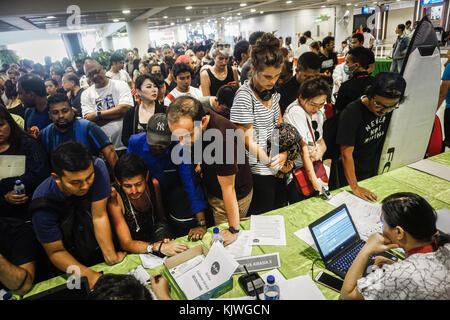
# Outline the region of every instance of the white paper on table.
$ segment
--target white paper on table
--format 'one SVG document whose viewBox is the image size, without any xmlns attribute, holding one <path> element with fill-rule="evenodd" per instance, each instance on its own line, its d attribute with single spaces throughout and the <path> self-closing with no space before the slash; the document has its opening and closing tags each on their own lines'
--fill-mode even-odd
<svg viewBox="0 0 450 320">
<path fill-rule="evenodd" d="M 22 155 L 0 155 L 0 179 L 12 177 L 17 177 L 23 175 L 25 172 L 26 156 Z"/>
<path fill-rule="evenodd" d="M 150 282 L 150 276 L 140 264 L 139 266 L 129 272 L 128 273 L 128 274 L 133 276 L 144 286 L 149 284 Z"/>
<path fill-rule="evenodd" d="M 280 290 L 280 300 L 325 300 L 325 298 L 317 286 L 308 274 L 303 276 L 300 276 L 284 281 L 278 283 Z"/>
<path fill-rule="evenodd" d="M 152 269 L 157 267 L 163 264 L 164 260 L 164 259 L 152 254 L 140 254 L 140 257 L 143 267 L 147 269 Z"/>
<path fill-rule="evenodd" d="M 347 207 L 361 239 L 367 240 L 372 233 L 382 233 L 382 225 L 380 220 L 381 210 L 381 204 L 368 202 L 346 191 L 344 191 L 332 197 L 332 199 L 327 201 L 330 204 L 337 207 L 345 203 Z"/>
<path fill-rule="evenodd" d="M 264 216 L 256 215 L 252 215 L 251 220 L 250 229 L 253 233 L 251 240 L 251 245 L 263 245 L 286 246 L 286 241 L 285 228 L 284 217 L 280 215 Z"/>
<path fill-rule="evenodd" d="M 252 235 L 252 231 L 248 230 L 240 230 L 238 236 L 237 240 L 225 247 L 225 250 L 234 258 L 239 258 L 244 257 L 251 256 L 252 250 L 252 246 L 250 242 Z"/>
<path fill-rule="evenodd" d="M 437 229 L 444 233 L 450 234 L 450 210 L 446 208 L 442 209 L 437 211 L 437 220 L 436 225 Z"/>
<path fill-rule="evenodd" d="M 308 227 L 306 227 L 304 228 L 299 230 L 294 233 L 294 235 L 295 235 L 302 240 L 312 247 L 314 249 L 317 251 L 318 251 L 318 249 L 315 244 L 313 237 Z"/>
<path fill-rule="evenodd" d="M 215 242 L 212 246 L 203 262 L 195 268 L 187 272 L 182 276 L 177 279 L 177 283 L 184 293 L 188 300 L 192 300 L 224 283 L 229 280 L 235 270 L 238 266 L 238 264 L 235 260 L 224 248 L 219 242 Z"/>
<path fill-rule="evenodd" d="M 426 159 L 424 159 L 419 161 L 412 164 L 408 165 L 408 167 L 421 171 L 448 181 L 450 181 L 450 166 Z"/>
</svg>

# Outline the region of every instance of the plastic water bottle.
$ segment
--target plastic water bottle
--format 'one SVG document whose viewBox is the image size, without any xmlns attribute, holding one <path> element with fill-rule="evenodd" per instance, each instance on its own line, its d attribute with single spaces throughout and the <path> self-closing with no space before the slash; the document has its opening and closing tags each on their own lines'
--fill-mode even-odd
<svg viewBox="0 0 450 320">
<path fill-rule="evenodd" d="M 265 300 L 279 300 L 280 295 L 280 291 L 279 287 L 275 282 L 275 278 L 273 275 L 269 275 L 267 278 L 267 283 L 264 287 L 264 294 Z"/>
<path fill-rule="evenodd" d="M 23 183 L 22 184 L 21 180 L 16 180 L 15 182 L 14 189 L 17 195 L 18 194 L 25 194 L 25 187 Z"/>
<path fill-rule="evenodd" d="M 223 243 L 224 239 L 222 234 L 219 229 L 219 228 L 216 227 L 213 229 L 212 242 L 213 243 L 217 241 L 221 243 L 223 246 Z"/>
<path fill-rule="evenodd" d="M 7 293 L 3 295 L 3 300 L 15 300 L 15 299 L 12 295 L 11 293 L 7 292 Z"/>
</svg>

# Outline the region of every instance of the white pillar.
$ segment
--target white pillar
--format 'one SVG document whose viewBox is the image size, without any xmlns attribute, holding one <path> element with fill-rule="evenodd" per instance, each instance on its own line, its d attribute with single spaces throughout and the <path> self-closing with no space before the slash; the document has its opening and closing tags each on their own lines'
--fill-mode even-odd
<svg viewBox="0 0 450 320">
<path fill-rule="evenodd" d="M 126 23 L 126 27 L 131 48 L 138 48 L 140 57 L 147 53 L 148 48 L 148 44 L 150 43 L 148 26 L 146 20 L 139 20 Z"/>
<path fill-rule="evenodd" d="M 335 49 L 337 50 L 341 48 L 341 42 L 345 40 L 347 37 L 351 36 L 353 29 L 353 8 L 350 6 L 336 6 L 335 29 Z"/>
<path fill-rule="evenodd" d="M 102 47 L 104 51 L 110 50 L 114 50 L 112 38 L 112 36 L 107 36 L 109 37 L 104 37 L 102 41 Z"/>
<path fill-rule="evenodd" d="M 216 19 L 216 23 L 215 21 L 216 27 L 216 39 L 214 40 L 219 40 L 219 39 L 224 41 L 225 39 L 225 26 L 224 19 Z"/>
</svg>

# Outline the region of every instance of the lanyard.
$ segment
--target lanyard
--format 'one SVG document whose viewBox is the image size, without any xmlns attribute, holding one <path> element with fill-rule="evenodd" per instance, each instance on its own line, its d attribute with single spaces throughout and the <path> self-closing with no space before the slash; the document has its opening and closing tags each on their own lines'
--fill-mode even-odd
<svg viewBox="0 0 450 320">
<path fill-rule="evenodd" d="M 417 248 L 410 250 L 406 253 L 407 258 L 408 257 L 414 254 L 419 253 L 426 253 L 433 252 L 434 250 L 432 245 L 425 245 L 425 246 Z"/>
</svg>

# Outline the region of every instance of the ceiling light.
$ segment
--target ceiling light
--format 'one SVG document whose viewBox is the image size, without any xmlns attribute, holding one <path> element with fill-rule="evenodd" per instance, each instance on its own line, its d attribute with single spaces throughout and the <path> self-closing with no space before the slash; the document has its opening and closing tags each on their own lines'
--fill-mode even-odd
<svg viewBox="0 0 450 320">
<path fill-rule="evenodd" d="M 250 10 L 252 13 L 256 12 L 256 8 L 255 10 L 254 8 Z"/>
<path fill-rule="evenodd" d="M 173 22 L 170 23 L 171 27 L 172 26 L 176 24 Z"/>
<path fill-rule="evenodd" d="M 289 4 L 293 2 L 289 0 L 290 1 L 286 1 L 286 4 Z"/>
<path fill-rule="evenodd" d="M 348 6 L 349 6 L 352 4 L 350 3 L 345 4 Z"/>
<path fill-rule="evenodd" d="M 130 12 L 130 10 L 126 9 L 127 10 L 123 10 L 122 13 L 125 14 L 129 14 Z"/>
<path fill-rule="evenodd" d="M 113 22 L 119 22 L 119 19 L 113 19 Z"/>
<path fill-rule="evenodd" d="M 164 19 L 167 19 L 169 17 L 167 16 L 163 16 Z"/>
<path fill-rule="evenodd" d="M 192 6 L 188 6 L 184 8 L 187 10 L 191 10 L 192 8 Z"/>
<path fill-rule="evenodd" d="M 192 20 L 189 18 L 184 19 L 187 21 L 188 21 Z"/>
<path fill-rule="evenodd" d="M 263 14 L 264 12 L 265 11 L 260 11 L 260 14 Z"/>
<path fill-rule="evenodd" d="M 321 8 L 325 8 L 327 6 L 323 5 L 322 4 Z"/>
<path fill-rule="evenodd" d="M 53 16 L 47 16 L 46 19 L 54 19 L 57 17 Z"/>
<path fill-rule="evenodd" d="M 242 13 L 237 13 L 238 16 L 242 15 L 240 14 Z"/>
<path fill-rule="evenodd" d="M 240 6 L 243 7 L 247 6 L 247 4 L 245 3 L 241 3 Z"/>
</svg>

